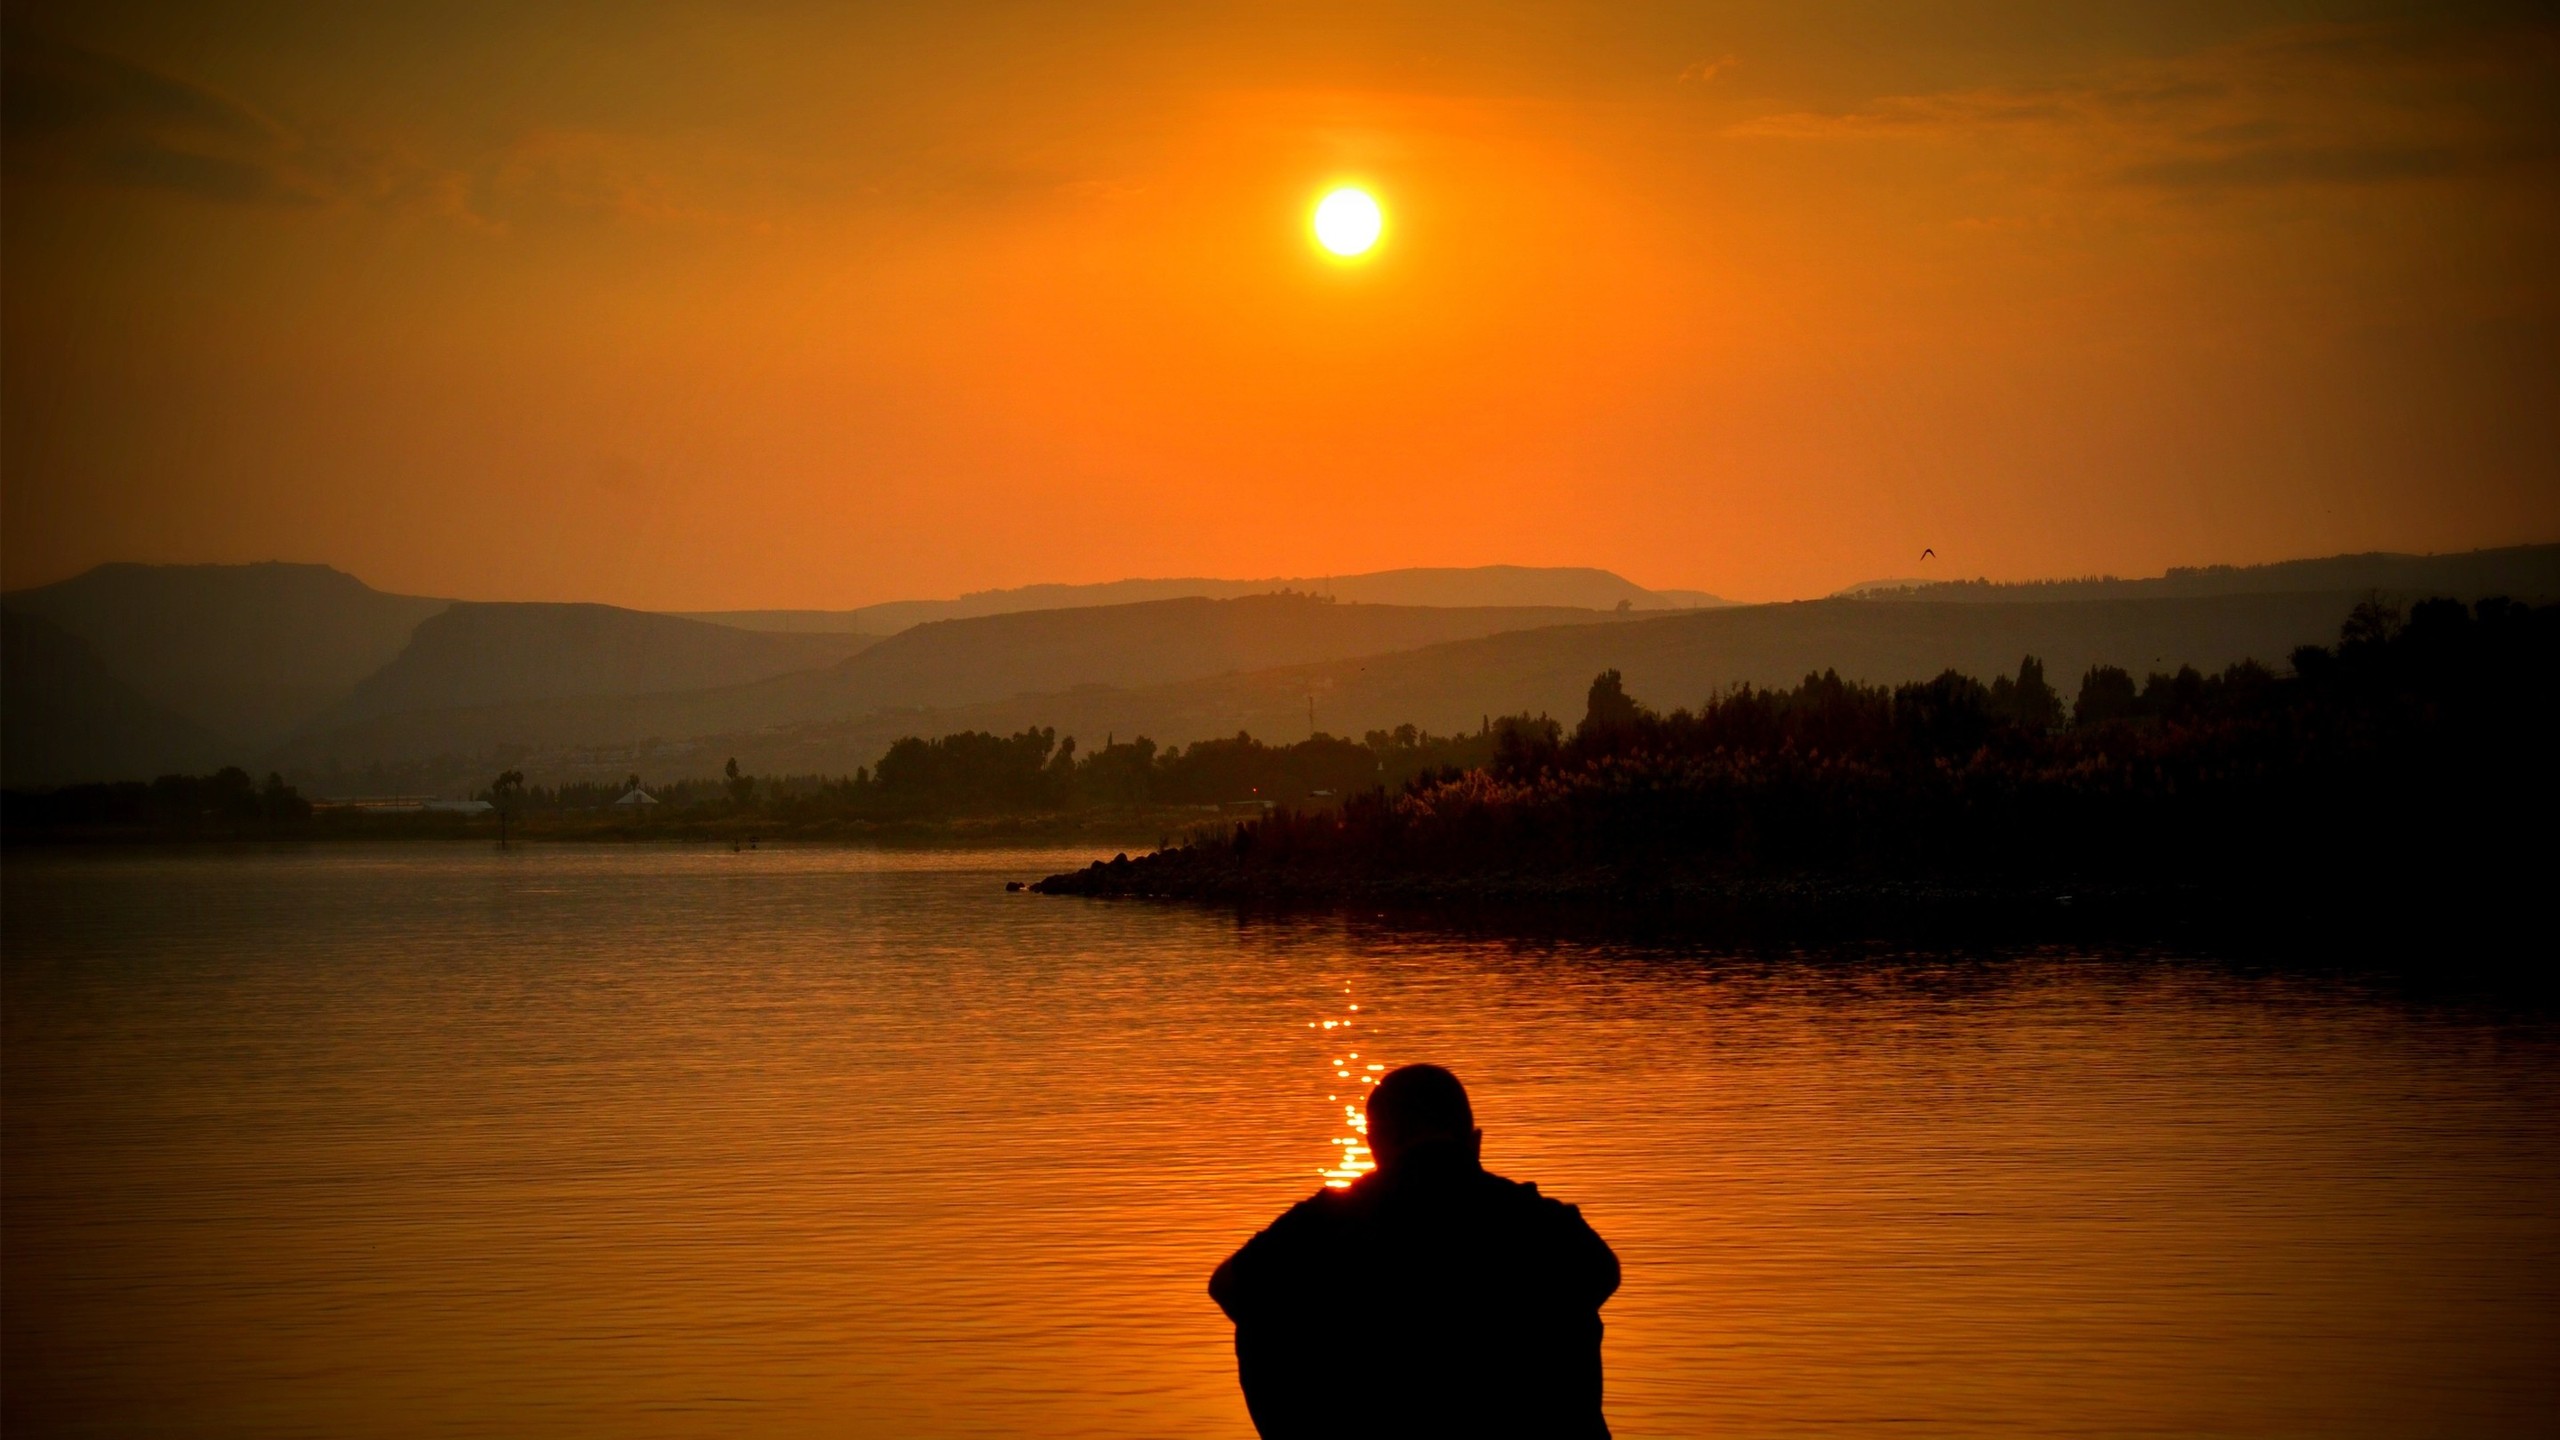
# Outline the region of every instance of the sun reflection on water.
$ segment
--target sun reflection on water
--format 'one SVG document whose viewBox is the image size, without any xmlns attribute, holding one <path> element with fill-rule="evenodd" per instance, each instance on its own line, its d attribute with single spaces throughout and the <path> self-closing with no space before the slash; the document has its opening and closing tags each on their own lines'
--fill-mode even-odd
<svg viewBox="0 0 2560 1440">
<path fill-rule="evenodd" d="M 1376 1167 L 1366 1140 L 1368 1123 L 1361 1094 L 1346 1102 L 1338 1085 L 1327 1096 L 1329 1102 L 1341 1105 L 1344 1127 L 1351 1133 L 1332 1137 L 1328 1144 L 1336 1148 L 1333 1165 L 1319 1171 L 1327 1188 L 1346 1188 Z M 1376 1084 L 1376 1075 L 1386 1068 L 1381 1064 L 1363 1062 L 1360 1052 L 1347 1050 L 1329 1058 L 1336 1082 L 1355 1079 L 1364 1087 Z M 1347 1018 L 1322 1021 L 1323 1031 L 1351 1031 L 1355 1022 Z M 1358 1013 L 1360 1005 L 1347 1002 L 1346 1014 Z M 1345 985 L 1344 994 L 1349 994 L 1352 987 Z M 1356 1075 L 1353 1066 L 1362 1067 Z"/>
</svg>

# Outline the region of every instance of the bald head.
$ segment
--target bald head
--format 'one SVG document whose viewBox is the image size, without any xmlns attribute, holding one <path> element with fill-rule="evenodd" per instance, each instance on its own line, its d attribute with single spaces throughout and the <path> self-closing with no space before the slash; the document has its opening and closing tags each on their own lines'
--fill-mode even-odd
<svg viewBox="0 0 2560 1440">
<path fill-rule="evenodd" d="M 1392 1169 L 1399 1159 L 1419 1149 L 1437 1145 L 1464 1145 L 1472 1156 L 1481 1140 L 1464 1087 L 1452 1073 L 1437 1065 L 1417 1064 L 1400 1068 L 1386 1075 L 1370 1093 L 1367 1112 L 1369 1145 L 1381 1169 Z"/>
</svg>

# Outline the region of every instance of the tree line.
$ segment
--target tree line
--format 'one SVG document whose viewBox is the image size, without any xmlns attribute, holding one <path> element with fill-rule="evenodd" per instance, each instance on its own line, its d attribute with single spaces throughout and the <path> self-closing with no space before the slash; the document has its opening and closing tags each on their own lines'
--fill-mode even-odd
<svg viewBox="0 0 2560 1440">
<path fill-rule="evenodd" d="M 1103 892 L 1235 894 L 1375 885 L 1379 876 L 1520 876 L 1525 885 L 1581 870 L 1618 878 L 1808 874 L 2040 883 L 2338 885 L 2509 876 L 2552 849 L 2546 822 L 2560 770 L 2549 732 L 2560 697 L 2560 607 L 2434 599 L 2403 612 L 2369 601 L 2345 619 L 2337 644 L 2296 649 L 2286 675 L 2254 662 L 2146 676 L 2101 666 L 2084 673 L 2068 714 L 2035 658 L 1989 684 L 1951 670 L 1925 682 L 1869 687 L 1823 671 L 1787 688 L 1736 687 L 1692 709 L 1657 712 L 1630 695 L 1615 670 L 1594 678 L 1579 725 L 1518 719 L 1499 725 L 1488 764 L 1358 796 L 1335 813 L 1280 813 L 1052 888 Z"/>
<path fill-rule="evenodd" d="M 2103 665 L 2085 671 L 2067 703 L 2035 656 L 1987 683 L 1951 670 L 1925 682 L 1871 687 L 1824 670 L 1788 688 L 1733 687 L 1692 708 L 1659 712 L 1632 695 L 1616 670 L 1595 677 L 1574 728 L 1537 714 L 1487 719 L 1476 732 L 1436 736 L 1414 726 L 1272 744 L 1247 734 L 1162 748 L 1144 737 L 1086 748 L 1048 728 L 904 738 L 852 775 L 754 776 L 731 760 L 721 776 L 646 785 L 654 806 L 616 807 L 644 778 L 532 785 L 511 768 L 480 792 L 507 822 L 534 816 L 632 816 L 808 829 L 1084 811 L 1258 804 L 1274 813 L 1179 850 L 1161 865 L 1256 870 L 1474 871 L 1665 863 L 1767 869 L 2155 874 L 2258 861 L 2278 850 L 2305 864 L 2344 865 L 2349 841 L 2396 852 L 2463 833 L 2484 846 L 2505 811 L 2552 792 L 2560 608 L 2430 599 L 2405 613 L 2371 602 L 2347 616 L 2335 645 L 2298 648 L 2283 673 L 2257 662 L 2145 675 Z M 277 774 L 260 783 L 234 767 L 209 775 L 7 794 L 0 818 L 18 835 L 88 828 L 209 836 L 291 832 L 308 826 L 312 805 Z"/>
<path fill-rule="evenodd" d="M 479 796 L 520 814 L 606 809 L 632 790 L 644 788 L 668 818 L 759 817 L 786 826 L 844 820 L 907 821 L 1009 816 L 1116 807 L 1215 806 L 1238 802 L 1304 807 L 1371 790 L 1401 787 L 1418 775 L 1478 767 L 1493 754 L 1495 729 L 1489 720 L 1475 735 L 1432 735 L 1410 725 L 1370 732 L 1358 742 L 1321 733 L 1295 743 L 1269 743 L 1244 733 L 1185 746 L 1160 746 L 1145 736 L 1086 749 L 1047 726 L 1004 735 L 978 731 L 899 739 L 873 764 L 846 775 L 755 776 L 729 759 L 722 779 L 646 786 L 636 773 L 621 782 L 526 786 L 502 776 Z"/>
<path fill-rule="evenodd" d="M 146 831 L 159 834 L 249 838 L 304 824 L 312 815 L 311 803 L 273 771 L 260 784 L 241 768 L 227 767 L 207 776 L 165 775 L 153 780 L 84 784 L 45 790 L 12 790 L 0 797 L 0 825 L 12 832 L 56 833 L 84 829 Z"/>
</svg>

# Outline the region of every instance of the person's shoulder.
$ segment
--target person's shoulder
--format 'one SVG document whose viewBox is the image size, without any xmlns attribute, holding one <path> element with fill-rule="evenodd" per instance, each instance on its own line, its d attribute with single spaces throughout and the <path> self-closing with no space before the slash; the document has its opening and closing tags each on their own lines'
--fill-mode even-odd
<svg viewBox="0 0 2560 1440">
<path fill-rule="evenodd" d="M 1554 1205 L 1560 1203 L 1542 1194 L 1536 1182 L 1516 1180 L 1489 1170 L 1481 1172 L 1483 1184 L 1491 1191 L 1517 1203 Z"/>
<path fill-rule="evenodd" d="M 1342 1255 L 1346 1228 L 1337 1217 L 1339 1191 L 1323 1190 L 1287 1208 L 1217 1267 L 1210 1279 L 1209 1294 L 1230 1317 L 1242 1324 L 1250 1317 L 1274 1313 L 1271 1307 L 1301 1304 L 1307 1299 L 1307 1277 Z"/>
<path fill-rule="evenodd" d="M 1292 1205 L 1273 1222 L 1272 1229 L 1303 1230 L 1328 1226 L 1349 1217 L 1357 1207 L 1352 1190 L 1327 1186 L 1317 1190 L 1306 1198 Z"/>
<path fill-rule="evenodd" d="M 1239 1254 L 1269 1255 L 1293 1253 L 1328 1245 L 1342 1229 L 1345 1216 L 1342 1191 L 1322 1189 L 1282 1211 L 1254 1235 Z"/>
<path fill-rule="evenodd" d="M 1484 1177 L 1492 1194 L 1507 1208 L 1544 1218 L 1579 1222 L 1581 1218 L 1579 1207 L 1543 1194 L 1535 1182 L 1517 1181 L 1485 1170 Z"/>
<path fill-rule="evenodd" d="M 1518 1248 L 1513 1252 L 1526 1262 L 1533 1255 L 1550 1280 L 1562 1287 L 1557 1293 L 1571 1298 L 1575 1305 L 1599 1306 L 1617 1289 L 1622 1274 L 1613 1251 L 1575 1206 L 1541 1194 L 1535 1184 L 1492 1177 L 1501 1186 L 1495 1209 L 1503 1218 L 1496 1223 Z"/>
</svg>

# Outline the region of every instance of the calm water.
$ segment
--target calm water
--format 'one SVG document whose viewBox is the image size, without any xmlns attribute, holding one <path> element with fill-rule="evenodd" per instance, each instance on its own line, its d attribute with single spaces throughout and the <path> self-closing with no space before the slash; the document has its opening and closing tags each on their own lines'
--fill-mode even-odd
<svg viewBox="0 0 2560 1440">
<path fill-rule="evenodd" d="M 1610 1415 L 1620 1435 L 2522 1435 L 2560 1414 L 2560 1032 L 2547 1015 L 2165 957 L 2020 956 L 1830 962 L 1399 938 L 1333 922 L 1285 924 L 1002 893 L 1052 857 L 613 849 L 517 854 L 393 847 L 267 855 L 9 855 L 5 875 L 5 1401 L 9 1434 L 1247 1436 L 1223 1320 L 1202 1292 L 1214 1262 L 1343 1159 L 1344 1109 L 1365 1066 L 1435 1058 L 1474 1085 L 1492 1165 L 1580 1205 L 1626 1261 L 1627 1285 L 1606 1311 Z M 1377 1342 L 1343 1276 L 1342 1363 Z"/>
</svg>

